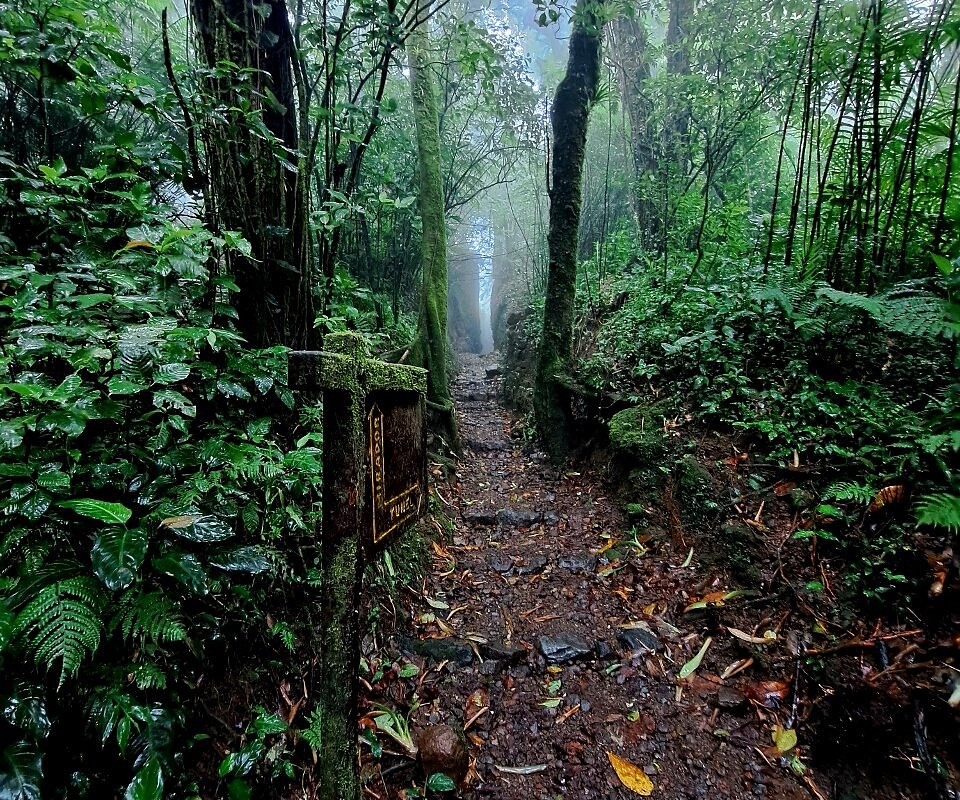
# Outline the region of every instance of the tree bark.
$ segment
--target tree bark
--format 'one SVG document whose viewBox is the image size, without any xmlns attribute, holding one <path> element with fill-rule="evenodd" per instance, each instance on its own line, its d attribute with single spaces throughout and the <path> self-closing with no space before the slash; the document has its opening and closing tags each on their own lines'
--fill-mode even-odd
<svg viewBox="0 0 960 800">
<path fill-rule="evenodd" d="M 211 212 L 221 231 L 239 231 L 251 245 L 251 256 L 232 255 L 227 269 L 239 289 L 233 298 L 239 329 L 253 348 L 279 344 L 308 349 L 314 344 L 314 315 L 311 252 L 309 241 L 306 178 L 296 154 L 300 142 L 294 76 L 294 44 L 285 0 L 196 0 L 190 5 L 196 25 L 198 48 L 209 71 L 204 86 L 211 112 L 203 128 L 210 180 Z"/>
<path fill-rule="evenodd" d="M 443 178 L 441 164 L 438 104 L 433 76 L 428 63 L 429 47 L 428 22 L 424 20 L 412 29 L 407 40 L 407 55 L 410 72 L 410 83 L 417 142 L 420 185 L 419 204 L 422 225 L 421 246 L 422 291 L 417 335 L 410 351 L 410 362 L 428 370 L 427 402 L 435 416 L 436 426 L 452 446 L 458 447 L 456 419 L 448 384 L 447 363 L 447 315 L 448 295 L 446 222 L 444 212 Z M 413 16 L 415 20 L 429 15 L 430 0 L 424 0 L 423 9 Z"/>
<path fill-rule="evenodd" d="M 610 30 L 610 46 L 619 74 L 621 100 L 630 124 L 631 150 L 634 169 L 633 199 L 638 229 L 642 244 L 656 252 L 662 251 L 663 223 L 657 198 L 660 193 L 659 182 L 661 173 L 653 127 L 651 123 L 652 101 L 645 94 L 644 84 L 651 76 L 650 51 L 647 31 L 643 22 L 633 17 L 620 17 L 612 23 Z"/>
<path fill-rule="evenodd" d="M 569 450 L 571 442 L 570 394 L 567 388 L 572 356 L 572 338 L 575 304 L 578 234 L 581 205 L 583 165 L 590 107 L 596 96 L 600 75 L 602 39 L 601 0 L 587 0 L 576 7 L 565 76 L 558 86 L 551 114 L 553 149 L 548 241 L 549 261 L 546 296 L 534 394 L 534 408 L 538 430 L 550 455 L 555 459 L 563 457 Z"/>
</svg>

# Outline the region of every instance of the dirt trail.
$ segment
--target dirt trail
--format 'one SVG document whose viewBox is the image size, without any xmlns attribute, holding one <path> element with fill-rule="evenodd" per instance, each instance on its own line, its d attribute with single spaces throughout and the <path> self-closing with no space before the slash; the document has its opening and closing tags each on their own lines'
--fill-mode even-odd
<svg viewBox="0 0 960 800">
<path fill-rule="evenodd" d="M 684 613 L 686 591 L 710 592 L 694 558 L 690 566 L 660 537 L 628 545 L 630 527 L 600 476 L 588 470 L 557 474 L 543 457 L 512 436 L 510 415 L 498 404 L 494 357 L 464 356 L 455 389 L 465 450 L 457 471 L 459 484 L 440 488 L 456 528 L 437 558 L 423 590 L 430 601 L 414 611 L 414 636 L 403 641 L 403 649 L 425 659 L 420 691 L 424 704 L 413 721 L 421 726 L 447 722 L 458 728 L 466 724 L 470 756 L 475 768 L 470 785 L 457 795 L 466 798 L 625 798 L 638 796 L 622 785 L 608 759 L 608 752 L 635 764 L 652 780 L 657 798 L 810 798 L 811 791 L 785 768 L 785 761 L 759 753 L 755 747 L 770 749 L 773 721 L 787 714 L 749 705 L 741 691 L 725 686 L 716 675 L 737 660 L 728 649 L 712 648 L 695 674 L 678 689 L 677 670 L 701 648 L 708 632 L 706 621 Z"/>
</svg>

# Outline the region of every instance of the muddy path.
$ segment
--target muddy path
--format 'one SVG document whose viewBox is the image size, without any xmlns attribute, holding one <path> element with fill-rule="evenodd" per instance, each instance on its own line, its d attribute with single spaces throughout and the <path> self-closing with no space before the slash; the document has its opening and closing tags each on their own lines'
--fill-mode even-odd
<svg viewBox="0 0 960 800">
<path fill-rule="evenodd" d="M 388 752 L 375 766 L 368 763 L 368 795 L 383 798 L 406 797 L 433 770 L 467 773 L 454 796 L 511 800 L 637 797 L 618 775 L 610 758 L 618 759 L 628 783 L 659 798 L 797 798 L 913 796 L 903 784 L 890 790 L 839 791 L 836 779 L 810 768 L 808 732 L 791 748 L 791 733 L 775 742 L 778 728 L 798 728 L 798 649 L 804 634 L 790 628 L 781 598 L 752 593 L 730 597 L 731 578 L 669 535 L 669 509 L 651 508 L 648 526 L 632 526 L 604 476 L 588 468 L 558 472 L 512 428 L 516 422 L 497 400 L 497 359 L 464 356 L 455 388 L 464 452 L 452 481 L 438 483 L 439 500 L 452 525 L 433 546 L 433 564 L 418 592 L 412 592 L 388 649 L 418 670 L 410 680 L 369 686 L 372 695 L 406 710 L 414 739 L 421 742 L 422 767 L 402 758 L 391 764 Z M 466 746 L 438 747 L 419 740 L 449 726 Z"/>
</svg>

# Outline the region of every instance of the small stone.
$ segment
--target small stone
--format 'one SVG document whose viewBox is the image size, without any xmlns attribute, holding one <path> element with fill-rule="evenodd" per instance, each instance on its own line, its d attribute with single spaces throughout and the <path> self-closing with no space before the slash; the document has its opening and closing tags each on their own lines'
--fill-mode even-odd
<svg viewBox="0 0 960 800">
<path fill-rule="evenodd" d="M 622 642 L 631 651 L 642 650 L 653 652 L 657 651 L 661 646 L 660 640 L 645 622 L 639 622 L 627 627 L 621 628 L 618 633 L 618 640 Z"/>
<path fill-rule="evenodd" d="M 605 640 L 598 640 L 595 645 L 595 651 L 597 659 L 605 659 L 613 653 L 611 646 Z"/>
<path fill-rule="evenodd" d="M 466 512 L 461 516 L 466 523 L 473 525 L 493 525 L 496 521 L 496 513 L 492 511 L 477 510 Z"/>
<path fill-rule="evenodd" d="M 420 640 L 405 637 L 402 641 L 403 650 L 421 655 L 436 662 L 449 661 L 459 666 L 467 667 L 473 662 L 473 650 L 466 641 L 456 638 L 430 639 Z"/>
<path fill-rule="evenodd" d="M 589 656 L 593 653 L 593 646 L 581 636 L 571 632 L 564 632 L 554 636 L 540 636 L 538 640 L 538 648 L 548 662 L 553 664 L 571 661 Z"/>
<path fill-rule="evenodd" d="M 548 525 L 555 525 L 559 523 L 559 516 L 556 512 L 551 510 L 544 513 L 543 516 L 543 522 Z"/>
<path fill-rule="evenodd" d="M 484 677 L 493 677 L 503 670 L 504 666 L 502 662 L 491 660 L 486 660 L 477 666 L 477 672 Z"/>
<path fill-rule="evenodd" d="M 576 573 L 589 574 L 593 572 L 596 564 L 596 556 L 586 551 L 568 554 L 560 558 L 558 562 L 558 566 Z"/>
<path fill-rule="evenodd" d="M 443 724 L 430 727 L 417 733 L 416 740 L 424 773 L 429 775 L 440 771 L 458 783 L 465 777 L 469 764 L 468 753 L 463 734 L 456 731 L 448 725 Z"/>
<path fill-rule="evenodd" d="M 489 557 L 488 562 L 491 568 L 495 571 L 501 573 L 509 573 L 513 567 L 513 562 L 510 556 L 501 552 L 496 552 Z"/>
<path fill-rule="evenodd" d="M 526 649 L 519 645 L 515 645 L 500 641 L 493 640 L 485 643 L 479 644 L 478 648 L 481 655 L 484 659 L 503 662 L 509 665 L 516 665 L 523 661 L 527 653 Z"/>
<path fill-rule="evenodd" d="M 743 693 L 735 689 L 728 687 L 719 687 L 717 702 L 719 707 L 728 710 L 736 710 L 746 706 L 746 698 Z"/>
<path fill-rule="evenodd" d="M 539 573 L 544 570 L 548 562 L 547 556 L 541 555 L 534 555 L 527 557 L 526 564 L 519 565 L 516 570 L 518 575 L 526 575 Z"/>
<path fill-rule="evenodd" d="M 496 514 L 496 519 L 499 524 L 512 527 L 528 527 L 539 522 L 543 519 L 543 514 L 537 511 L 527 510 L 502 509 Z"/>
</svg>

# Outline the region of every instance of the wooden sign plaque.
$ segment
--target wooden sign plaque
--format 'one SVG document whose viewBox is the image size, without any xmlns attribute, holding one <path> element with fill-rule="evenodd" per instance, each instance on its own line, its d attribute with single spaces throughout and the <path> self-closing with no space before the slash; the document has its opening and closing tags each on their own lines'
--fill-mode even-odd
<svg viewBox="0 0 960 800">
<path fill-rule="evenodd" d="M 373 392 L 367 399 L 367 411 L 368 501 L 366 505 L 372 546 L 380 547 L 423 515 L 426 498 L 424 488 L 427 484 L 426 469 L 426 431 L 424 422 L 423 403 L 420 395 L 412 392 Z"/>
</svg>

